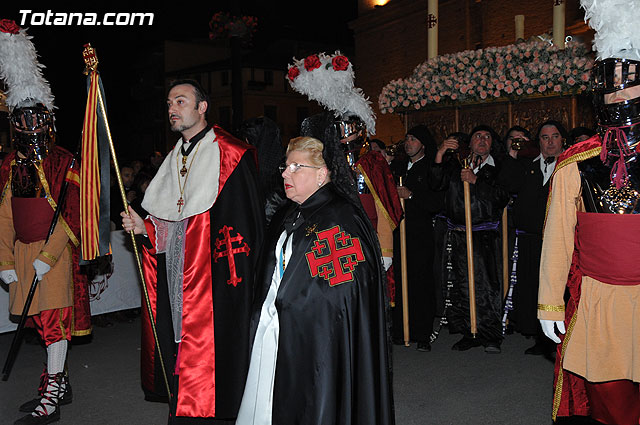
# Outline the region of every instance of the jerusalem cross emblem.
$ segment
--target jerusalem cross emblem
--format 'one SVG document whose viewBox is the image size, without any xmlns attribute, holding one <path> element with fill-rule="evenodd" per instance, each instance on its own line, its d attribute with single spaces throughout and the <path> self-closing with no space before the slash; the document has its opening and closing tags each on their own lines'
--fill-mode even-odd
<svg viewBox="0 0 640 425">
<path fill-rule="evenodd" d="M 365 260 L 359 238 L 354 238 L 350 235 L 342 230 L 339 225 L 316 233 L 317 239 L 313 244 L 310 251 L 305 254 L 312 277 L 320 276 L 332 286 L 348 282 L 353 280 L 353 273 L 357 265 Z"/>
</svg>

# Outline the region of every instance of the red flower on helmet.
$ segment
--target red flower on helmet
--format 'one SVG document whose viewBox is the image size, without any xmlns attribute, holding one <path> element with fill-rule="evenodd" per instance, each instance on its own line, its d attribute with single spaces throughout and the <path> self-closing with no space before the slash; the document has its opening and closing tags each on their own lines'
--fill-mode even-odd
<svg viewBox="0 0 640 425">
<path fill-rule="evenodd" d="M 7 19 L 3 19 L 1 20 L 0 21 L 0 32 L 8 33 L 13 34 L 18 34 L 20 30 L 20 26 L 17 25 L 15 21 Z"/>
<path fill-rule="evenodd" d="M 347 70 L 349 65 L 349 61 L 347 57 L 342 55 L 337 55 L 339 56 L 335 56 L 332 60 L 332 65 L 334 70 L 337 71 L 342 71 Z"/>
<path fill-rule="evenodd" d="M 318 56 L 319 55 L 312 55 L 305 58 L 304 62 L 304 66 L 307 71 L 311 71 L 320 67 L 321 66 L 321 62 Z"/>
<path fill-rule="evenodd" d="M 300 71 L 297 66 L 292 66 L 294 67 L 289 68 L 288 73 L 288 77 L 292 82 L 300 73 Z"/>
</svg>

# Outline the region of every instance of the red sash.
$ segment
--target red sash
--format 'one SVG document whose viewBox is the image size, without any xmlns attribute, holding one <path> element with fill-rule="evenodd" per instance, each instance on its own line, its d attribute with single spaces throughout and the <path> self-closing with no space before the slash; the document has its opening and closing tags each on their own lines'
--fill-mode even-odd
<svg viewBox="0 0 640 425">
<path fill-rule="evenodd" d="M 11 203 L 14 229 L 16 235 L 16 239 L 26 244 L 35 242 L 45 240 L 47 236 L 54 213 L 46 198 L 25 198 L 11 197 Z"/>
<path fill-rule="evenodd" d="M 634 215 L 594 213 L 578 212 L 576 230 L 576 248 L 579 254 L 578 259 L 579 268 L 582 274 L 593 278 L 601 282 L 614 285 L 640 285 L 640 270 L 637 266 L 640 249 L 640 216 Z"/>
</svg>

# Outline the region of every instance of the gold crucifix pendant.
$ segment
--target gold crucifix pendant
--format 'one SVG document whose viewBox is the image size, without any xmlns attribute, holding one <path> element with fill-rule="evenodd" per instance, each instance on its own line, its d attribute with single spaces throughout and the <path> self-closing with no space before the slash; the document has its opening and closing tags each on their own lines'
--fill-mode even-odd
<svg viewBox="0 0 640 425">
<path fill-rule="evenodd" d="M 184 201 L 182 196 L 181 196 L 178 201 L 176 205 L 178 206 L 178 211 L 180 214 L 182 206 L 184 206 Z"/>
</svg>

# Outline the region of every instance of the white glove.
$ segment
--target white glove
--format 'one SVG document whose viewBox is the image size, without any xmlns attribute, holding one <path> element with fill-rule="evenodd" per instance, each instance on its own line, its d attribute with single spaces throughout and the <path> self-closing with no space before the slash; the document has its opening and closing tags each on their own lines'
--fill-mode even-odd
<svg viewBox="0 0 640 425">
<path fill-rule="evenodd" d="M 388 271 L 391 266 L 393 262 L 393 261 L 392 257 L 387 257 L 383 256 L 382 258 L 384 270 L 387 271 Z"/>
<path fill-rule="evenodd" d="M 14 269 L 12 269 L 8 270 L 0 271 L 0 279 L 6 283 L 7 284 L 9 284 L 13 282 L 17 282 L 18 280 L 16 272 Z"/>
<path fill-rule="evenodd" d="M 51 268 L 49 265 L 38 259 L 37 259 L 33 262 L 33 266 L 35 270 L 37 278 L 38 281 L 42 281 L 43 277 Z"/>
<path fill-rule="evenodd" d="M 557 326 L 558 331 L 562 334 L 565 334 L 565 326 L 563 321 L 559 321 L 549 320 L 540 319 L 540 323 L 544 334 L 550 339 L 556 343 L 560 343 L 561 341 L 555 332 L 554 325 Z"/>
</svg>

